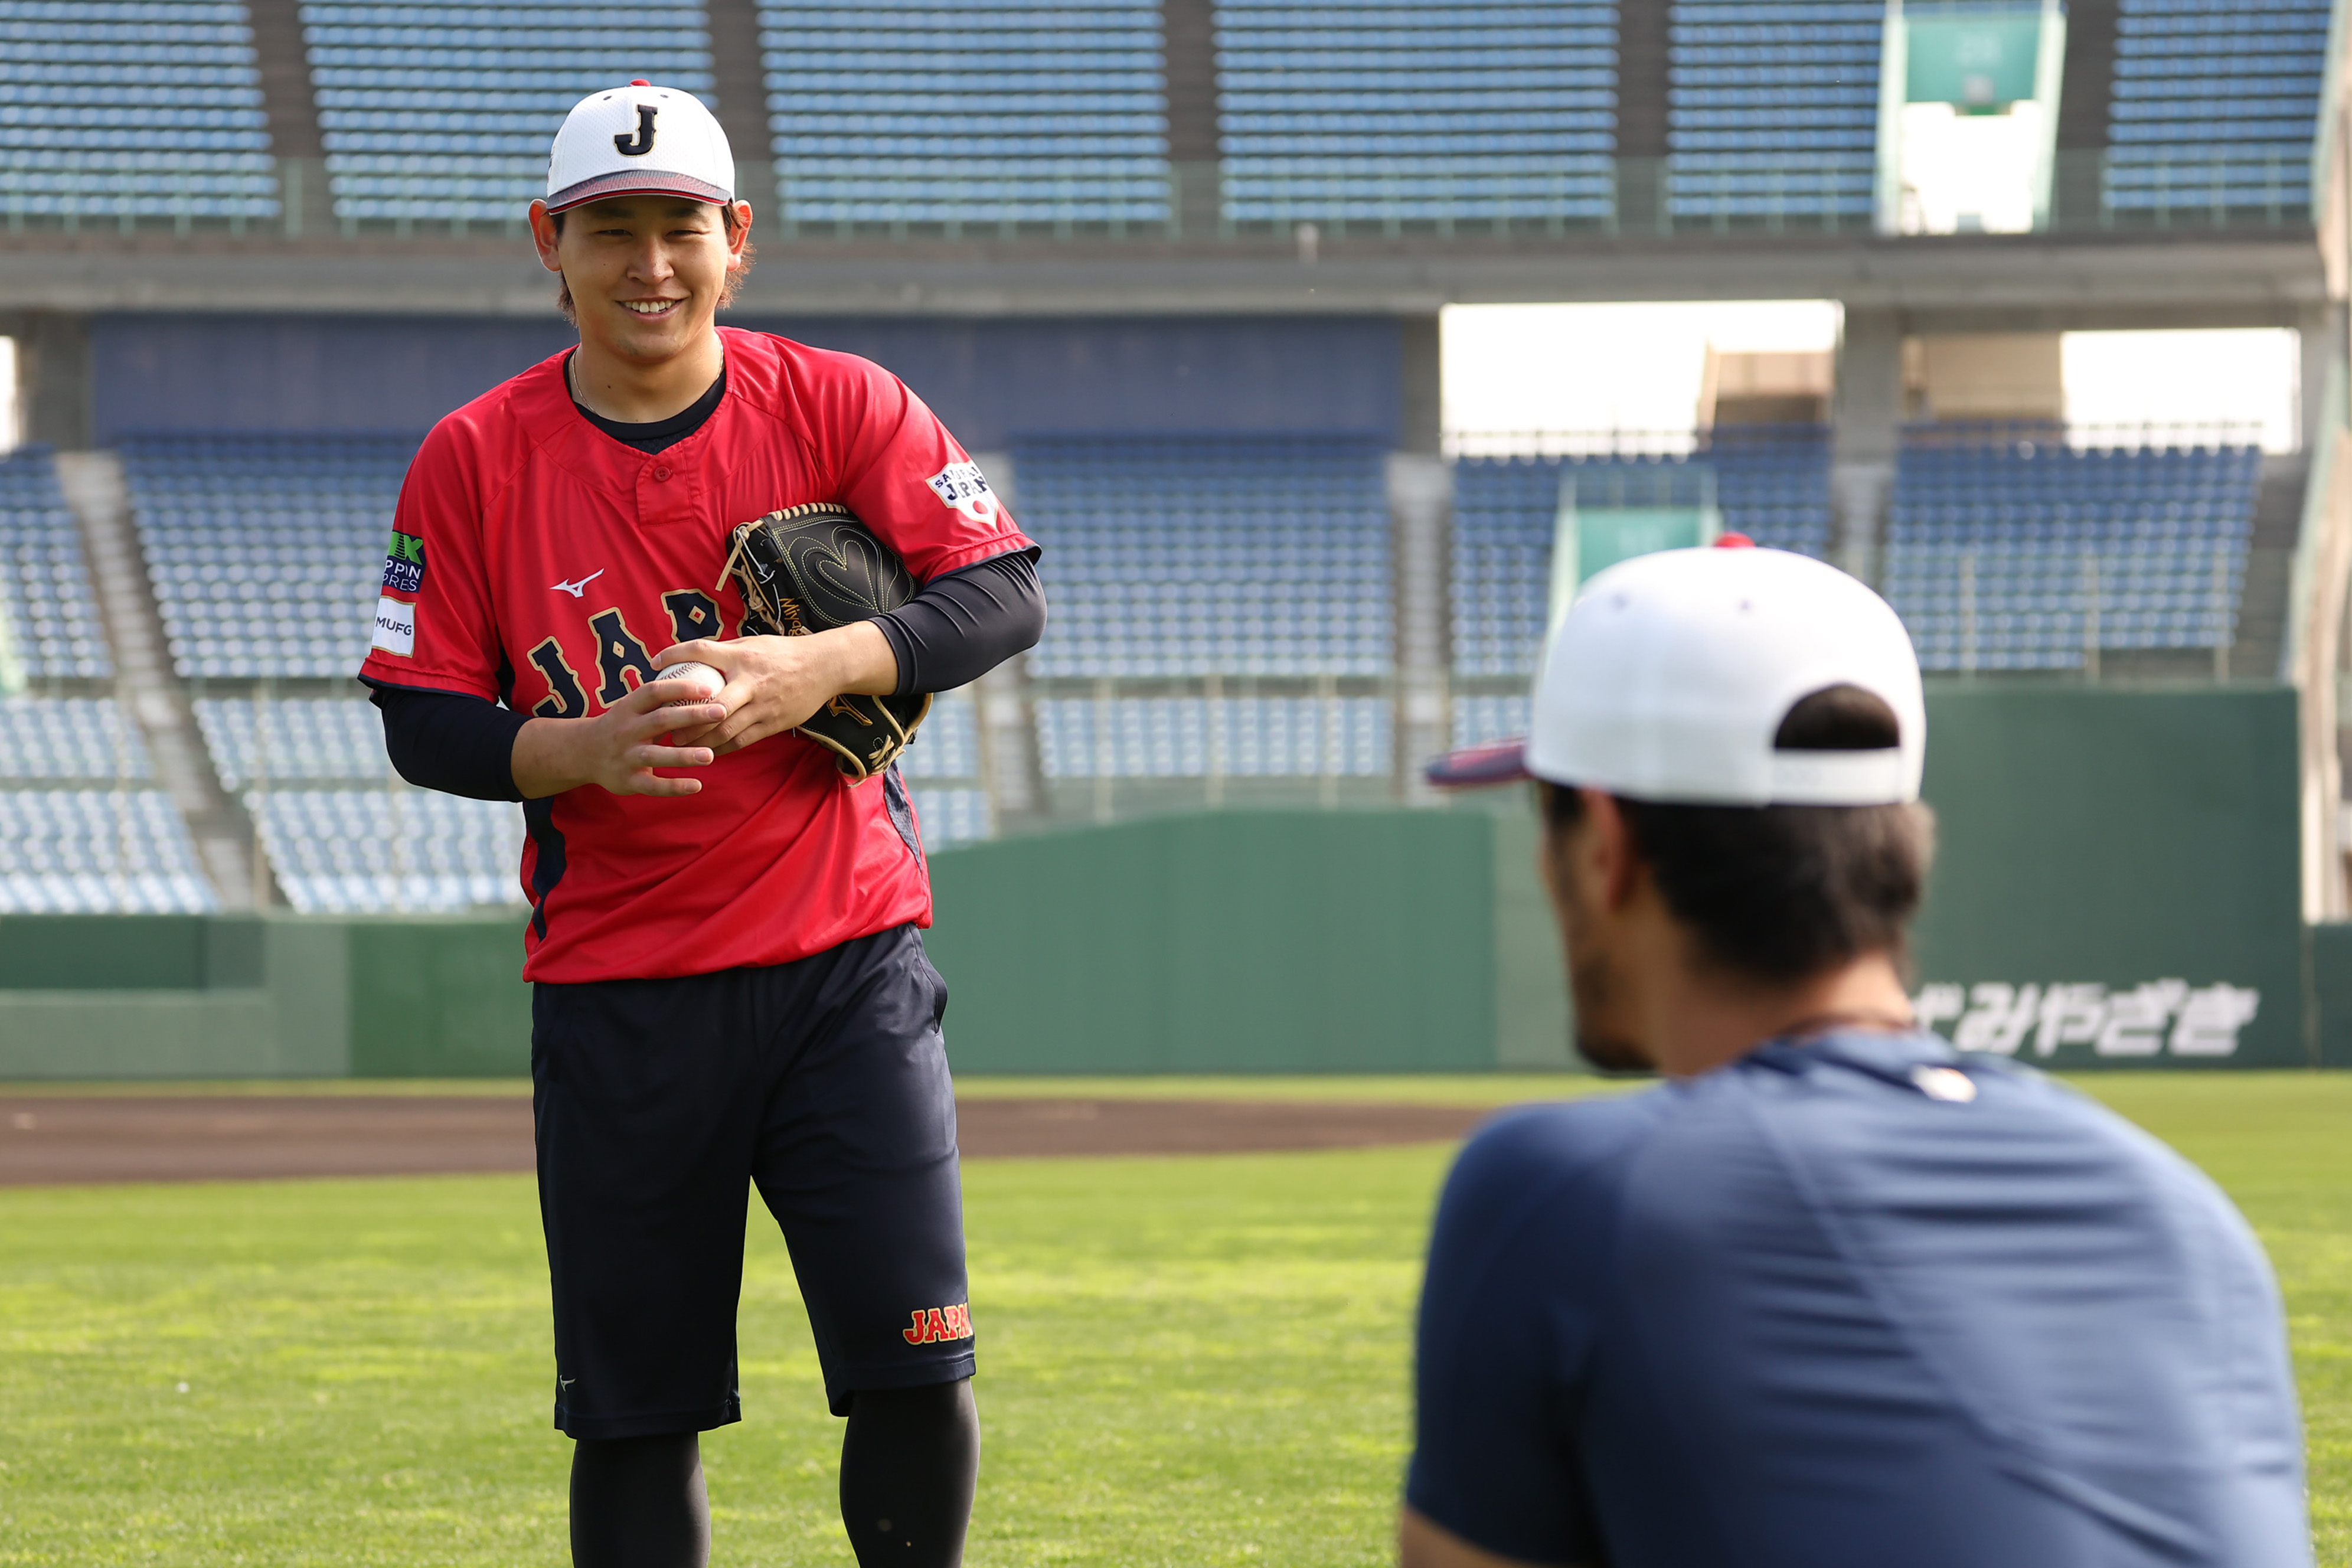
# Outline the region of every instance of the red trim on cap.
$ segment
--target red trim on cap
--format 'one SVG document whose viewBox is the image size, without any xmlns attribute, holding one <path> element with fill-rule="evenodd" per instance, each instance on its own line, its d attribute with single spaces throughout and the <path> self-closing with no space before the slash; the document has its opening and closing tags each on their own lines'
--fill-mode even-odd
<svg viewBox="0 0 2352 1568">
<path fill-rule="evenodd" d="M 653 84 L 644 79 L 634 79 L 627 84 L 633 87 L 649 87 Z"/>
<path fill-rule="evenodd" d="M 544 199 L 550 213 L 565 211 L 587 202 L 622 195 L 677 195 L 716 205 L 725 205 L 732 200 L 731 193 L 707 182 L 685 174 L 656 170 L 629 170 L 608 174 L 578 183 Z"/>
<path fill-rule="evenodd" d="M 1491 786 L 1526 780 L 1532 777 L 1526 765 L 1526 741 L 1514 739 L 1452 752 L 1432 761 L 1425 768 L 1424 776 L 1433 786 L 1460 788 Z"/>
<path fill-rule="evenodd" d="M 1744 533 L 1735 532 L 1725 532 L 1718 535 L 1713 542 L 1715 548 L 1734 549 L 1751 549 L 1757 547 L 1753 539 Z"/>
</svg>

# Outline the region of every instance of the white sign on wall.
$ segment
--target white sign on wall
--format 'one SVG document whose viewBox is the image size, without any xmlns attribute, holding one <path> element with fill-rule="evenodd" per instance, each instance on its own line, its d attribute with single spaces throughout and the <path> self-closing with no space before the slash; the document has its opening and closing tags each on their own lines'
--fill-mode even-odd
<svg viewBox="0 0 2352 1568">
<path fill-rule="evenodd" d="M 2238 1051 L 2240 1031 L 2257 1016 L 2260 991 L 2220 984 L 2195 988 L 2174 977 L 2114 991 L 2100 984 L 1930 984 L 1914 1000 L 1920 1025 L 1930 1029 L 1948 1023 L 1948 1036 L 1959 1049 L 2015 1056 L 2030 1043 L 2032 1055 L 2048 1058 L 2065 1046 L 2086 1046 L 2104 1058 L 2227 1058 Z"/>
</svg>

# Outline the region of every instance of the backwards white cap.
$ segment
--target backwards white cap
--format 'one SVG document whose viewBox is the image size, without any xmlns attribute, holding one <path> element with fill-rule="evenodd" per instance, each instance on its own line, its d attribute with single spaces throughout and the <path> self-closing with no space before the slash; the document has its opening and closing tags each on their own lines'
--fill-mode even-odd
<svg viewBox="0 0 2352 1568">
<path fill-rule="evenodd" d="M 1920 676 L 1912 643 L 1893 608 L 1859 581 L 1828 564 L 1794 553 L 1749 547 L 1679 550 L 1638 556 L 1599 574 L 1583 587 L 1552 639 L 1532 693 L 1529 738 L 1444 757 L 1428 770 L 1433 783 L 1462 785 L 1530 776 L 1647 801 L 1692 804 L 1868 805 L 1916 800 L 1924 766 L 1926 718 Z M 1791 708 L 1807 696 L 1833 686 L 1855 686 L 1882 699 L 1896 718 L 1900 744 L 1884 751 L 1777 751 L 1773 739 Z"/>
<path fill-rule="evenodd" d="M 716 205 L 730 202 L 735 195 L 735 165 L 725 134 L 711 112 L 691 93 L 639 81 L 589 96 L 572 108 L 551 146 L 545 201 L 550 212 L 561 212 L 588 202 L 619 195 L 654 194 L 677 195 Z"/>
</svg>

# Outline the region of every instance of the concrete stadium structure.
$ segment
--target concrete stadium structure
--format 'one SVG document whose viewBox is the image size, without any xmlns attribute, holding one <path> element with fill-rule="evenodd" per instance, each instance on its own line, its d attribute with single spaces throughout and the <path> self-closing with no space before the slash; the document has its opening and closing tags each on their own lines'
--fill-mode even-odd
<svg viewBox="0 0 2352 1568">
<path fill-rule="evenodd" d="M 731 319 L 870 354 L 901 373 L 1021 495 L 1024 464 L 1064 461 L 1055 442 L 1287 437 L 1366 453 L 1388 510 L 1376 606 L 1389 631 L 1380 668 L 1013 672 L 979 693 L 968 772 L 940 780 L 979 831 L 1115 817 L 1203 799 L 1199 765 L 1133 773 L 1112 757 L 1115 702 L 1320 702 L 1336 736 L 1351 701 L 1385 704 L 1388 765 L 1364 774 L 1330 747 L 1270 784 L 1208 763 L 1207 801 L 1415 799 L 1414 763 L 1457 735 L 1458 707 L 1508 693 L 1511 675 L 1465 676 L 1455 656 L 1452 467 L 1440 426 L 1437 312 L 1448 303 L 1809 299 L 1844 308 L 1826 436 L 1826 554 L 1881 581 L 1906 440 L 1906 342 L 2116 329 L 2275 327 L 2301 335 L 2302 449 L 2259 465 L 2221 634 L 2089 658 L 2100 679 L 2229 677 L 2299 693 L 2305 918 L 2346 914 L 2338 688 L 2352 550 L 2347 385 L 2347 195 L 2341 5 L 2274 6 L 2274 44 L 2200 54 L 2199 38 L 2253 25 L 2221 5 L 2074 0 L 2043 58 L 2049 144 L 2040 207 L 2025 232 L 1915 233 L 1895 198 L 1901 5 L 1706 3 L 1264 9 L 1228 0 L 880 13 L 862 41 L 826 6 L 726 0 L 634 13 L 636 42 L 614 45 L 604 7 L 547 8 L 549 32 L 403 45 L 387 6 L 162 0 L 109 5 L 82 53 L 28 43 L 41 5 L 5 0 L 0 65 L 19 82 L 81 85 L 71 159 L 0 136 L 0 331 L 16 339 L 25 439 L 54 447 L 60 498 L 79 520 L 114 672 L 36 679 L 46 696 L 125 701 L 205 872 L 223 908 L 286 901 L 248 792 L 209 752 L 196 703 L 348 697 L 328 676 L 205 674 L 180 651 L 140 439 L 412 436 L 445 409 L 562 345 L 548 284 L 519 227 L 535 144 L 572 98 L 634 60 L 711 99 L 738 151 L 762 253 Z M 152 20 L 223 53 L 226 83 L 169 168 L 136 159 L 157 132 L 126 106 L 107 131 L 108 83 L 136 78 Z M 1035 715 L 1092 711 L 1097 767 L 1053 761 Z M 1274 710 L 1234 709 L 1181 721 L 1220 737 Z M 966 72 L 936 88 L 930 67 L 951 44 Z M 1345 519 L 1328 531 L 1333 562 L 1354 563 Z"/>
</svg>

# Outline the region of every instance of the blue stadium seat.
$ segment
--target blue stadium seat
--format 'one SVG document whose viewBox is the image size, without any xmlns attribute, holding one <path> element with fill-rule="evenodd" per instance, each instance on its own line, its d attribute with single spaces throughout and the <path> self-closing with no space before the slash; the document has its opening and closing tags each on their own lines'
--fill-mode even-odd
<svg viewBox="0 0 2352 1568">
<path fill-rule="evenodd" d="M 0 0 L 0 216 L 121 220 L 142 218 L 266 218 L 279 207 L 250 27 L 243 6 L 233 0 Z"/>
<path fill-rule="evenodd" d="M 1391 705 L 1382 698 L 1121 698 L 1103 701 L 1084 698 L 1050 698 L 1037 703 L 1039 756 L 1048 778 L 1128 777 L 1202 777 L 1213 773 L 1237 777 L 1386 776 L 1391 770 Z"/>
<path fill-rule="evenodd" d="M 151 760 L 141 733 L 111 699 L 70 698 L 58 699 L 20 696 L 0 699 L 0 786 L 32 781 L 79 782 L 85 784 L 134 783 L 144 784 L 153 777 Z"/>
<path fill-rule="evenodd" d="M 2233 642 L 2261 469 L 2260 452 L 2252 447 L 2098 449 L 2072 447 L 2055 428 L 1925 427 L 1910 432 L 1900 459 L 1884 557 L 1884 591 L 1909 626 L 1924 668 L 1945 670 L 2063 669 L 2082 667 L 2088 649 L 2210 648 Z"/>
<path fill-rule="evenodd" d="M 26 679 L 101 678 L 112 674 L 112 665 L 86 563 L 78 523 L 58 488 L 51 450 L 44 446 L 27 446 L 0 457 L 0 668 L 12 658 Z"/>
<path fill-rule="evenodd" d="M 900 763 L 901 773 L 910 781 L 976 780 L 981 775 L 976 714 L 973 701 L 967 692 L 941 693 L 935 700 L 930 713 Z"/>
<path fill-rule="evenodd" d="M 1880 58 L 1886 6 L 1877 0 L 1682 0 L 1673 6 L 1669 59 L 1667 210 L 1674 218 L 1748 222 L 1787 219 L 1867 226 L 1874 213 Z"/>
<path fill-rule="evenodd" d="M 1293 0 L 1219 0 L 1215 18 L 1222 104 L 1224 216 L 1233 222 L 1434 223 L 1607 218 L 1614 210 L 1616 6 L 1555 0 L 1534 9 L 1476 0 L 1355 0 L 1344 5 L 1303 5 Z"/>
<path fill-rule="evenodd" d="M 401 785 L 380 784 L 373 787 L 312 787 L 247 792 L 246 802 L 256 819 L 278 885 L 294 909 L 306 913 L 446 911 L 526 902 L 518 877 L 523 831 L 520 811 L 512 805 L 467 799 Z"/>
<path fill-rule="evenodd" d="M 1454 468 L 1454 668 L 1463 677 L 1530 674 L 1548 619 L 1551 551 L 1564 480 L 1573 480 L 1584 503 L 1700 505 L 1710 486 L 1726 530 L 1745 533 L 1764 546 L 1822 556 L 1828 550 L 1831 524 L 1828 432 L 1822 426 L 1721 426 L 1689 457 L 1463 458 Z"/>
<path fill-rule="evenodd" d="M 1147 0 L 1060 0 L 1049 7 L 1011 0 L 894 0 L 854 5 L 814 0 L 761 0 L 759 8 L 782 219 L 785 224 L 1078 225 L 1163 224 L 1169 216 L 1165 107 L 1157 7 Z"/>
<path fill-rule="evenodd" d="M 938 850 L 984 839 L 991 836 L 986 793 L 973 788 L 944 789 L 916 787 L 912 791 L 922 841 L 928 850 Z"/>
<path fill-rule="evenodd" d="M 207 912 L 217 908 L 217 898 L 199 868 L 193 842 L 168 795 L 153 788 L 0 788 L 0 913 Z"/>
<path fill-rule="evenodd" d="M 152 765 L 138 728 L 112 699 L 0 697 L 0 913 L 204 912 L 215 908 L 215 895 L 201 870 L 184 823 L 169 795 L 154 787 Z"/>
<path fill-rule="evenodd" d="M 199 726 L 224 789 L 239 796 L 256 822 L 278 886 L 295 910 L 306 912 L 446 911 L 524 901 L 518 879 L 523 829 L 520 809 L 510 804 L 464 799 L 410 787 L 396 777 L 386 754 L 379 715 L 363 699 L 200 699 L 194 704 Z"/>
<path fill-rule="evenodd" d="M 2323 88 L 2331 10 L 2328 0 L 2122 0 L 2110 117 L 2105 199 L 2115 210 L 2227 212 L 2232 209 L 2302 208 L 2309 202 L 2314 128 Z"/>
<path fill-rule="evenodd" d="M 1485 695 L 1455 697 L 1453 707 L 1453 745 L 1457 749 L 1476 746 L 1508 739 L 1524 738 L 1529 731 L 1531 704 L 1526 695 Z"/>
<path fill-rule="evenodd" d="M 121 447 L 134 513 L 175 669 L 188 678 L 339 677 L 354 673 L 368 647 L 393 510 L 404 468 L 418 442 L 415 437 L 293 436 L 177 437 L 131 439 Z"/>
<path fill-rule="evenodd" d="M 223 788 L 233 794 L 253 788 L 264 774 L 271 784 L 326 782 L 382 784 L 394 777 L 377 710 L 367 700 L 349 698 L 272 700 L 200 698 L 194 704 L 200 731 Z"/>
<path fill-rule="evenodd" d="M 1039 676 L 1382 675 L 1391 668 L 1393 634 L 1383 443 L 1367 439 L 1238 437 L 1043 440 L 1015 445 L 1020 520 L 1044 546 L 1054 615 L 1029 668 Z"/>
<path fill-rule="evenodd" d="M 647 0 L 626 5 L 587 0 L 306 0 L 301 13 L 337 216 L 348 220 L 516 223 L 545 186 L 549 144 L 568 110 L 583 96 L 640 78 L 710 99 L 713 80 L 703 7 L 694 0 Z M 738 158 L 757 157 L 757 150 L 738 148 Z"/>
</svg>

